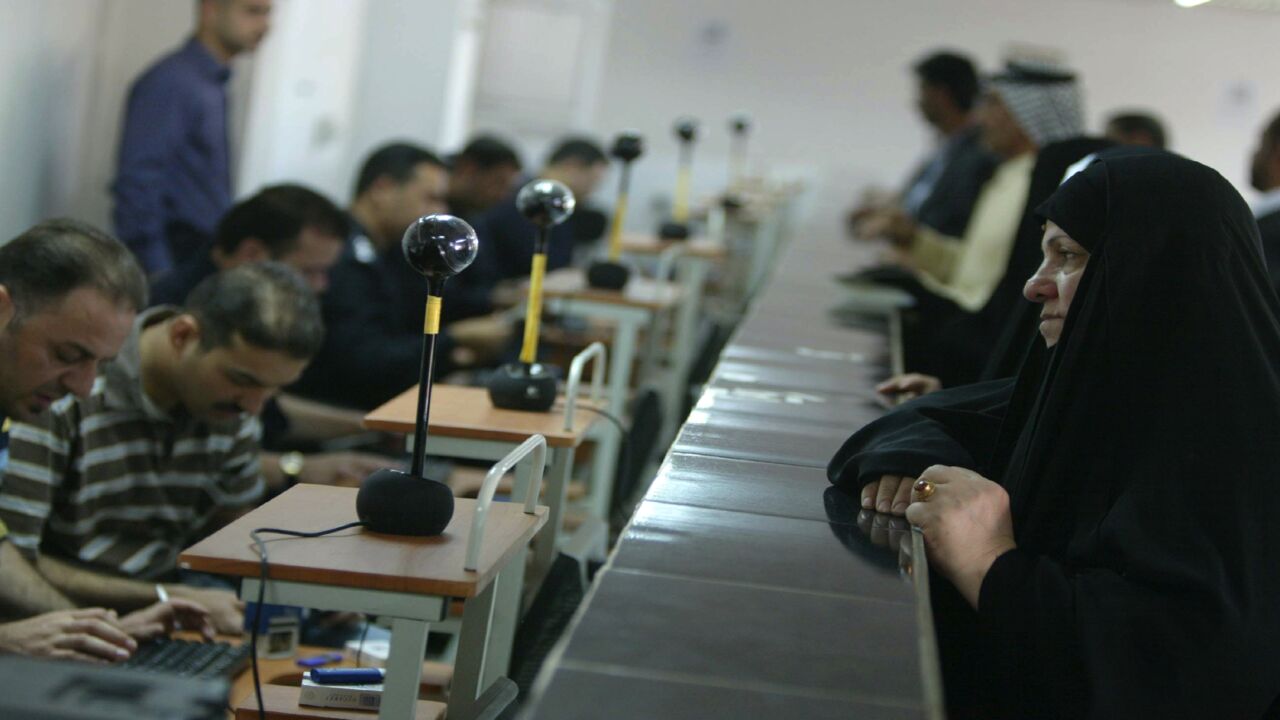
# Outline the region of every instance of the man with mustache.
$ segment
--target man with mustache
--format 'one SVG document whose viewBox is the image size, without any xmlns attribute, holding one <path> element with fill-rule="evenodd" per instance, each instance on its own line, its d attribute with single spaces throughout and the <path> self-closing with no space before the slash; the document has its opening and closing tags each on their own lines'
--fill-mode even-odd
<svg viewBox="0 0 1280 720">
<path fill-rule="evenodd" d="M 0 473 L 7 467 L 9 433 L 12 421 L 32 421 L 64 395 L 89 396 L 100 364 L 116 355 L 126 338 L 137 311 L 145 302 L 145 282 L 137 265 L 122 244 L 85 224 L 64 220 L 52 220 L 38 224 L 0 247 Z M 53 586 L 8 541 L 8 529 L 0 521 L 0 617 L 17 620 L 0 625 L 0 652 L 95 661 L 127 659 L 138 640 L 170 630 L 178 619 L 188 628 L 209 628 L 204 608 L 185 600 L 157 603 L 124 617 L 104 608 L 76 609 L 75 603 Z"/>
<path fill-rule="evenodd" d="M 297 378 L 322 341 L 323 329 L 317 297 L 296 272 L 276 262 L 242 266 L 207 278 L 191 293 L 184 309 L 162 305 L 139 314 L 119 353 L 86 398 L 57 401 L 31 425 L 14 424 L 10 440 L 10 465 L 0 496 L 0 518 L 8 527 L 12 543 L 29 558 L 52 585 L 72 600 L 129 610 L 167 596 L 191 600 L 208 609 L 219 632 L 238 633 L 242 625 L 242 605 L 231 591 L 180 585 L 176 564 L 178 552 L 237 513 L 259 502 L 267 489 L 261 471 L 258 415 L 269 396 Z"/>
</svg>

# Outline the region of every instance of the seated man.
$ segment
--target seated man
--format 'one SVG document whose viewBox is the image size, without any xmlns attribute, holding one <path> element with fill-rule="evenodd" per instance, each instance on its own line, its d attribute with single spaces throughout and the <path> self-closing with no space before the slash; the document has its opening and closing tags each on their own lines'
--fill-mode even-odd
<svg viewBox="0 0 1280 720">
<path fill-rule="evenodd" d="M 484 215 L 476 227 L 481 239 L 480 253 L 473 268 L 466 275 L 465 283 L 489 282 L 492 286 L 503 281 L 522 280 L 528 276 L 533 256 L 533 241 L 536 229 L 517 209 L 515 203 L 516 192 L 512 192 L 507 198 Z M 561 141 L 552 151 L 538 178 L 558 181 L 564 184 L 573 192 L 580 210 L 599 186 L 608 168 L 609 158 L 598 144 L 586 138 L 572 137 Z M 573 259 L 575 239 L 582 234 L 574 227 L 580 215 L 576 212 L 568 221 L 554 228 L 547 252 L 547 270 L 553 270 L 569 266 Z"/>
<path fill-rule="evenodd" d="M 449 213 L 462 218 L 474 226 L 478 225 L 484 214 L 500 203 L 512 193 L 522 170 L 522 164 L 516 151 L 504 141 L 495 137 L 482 135 L 473 139 L 450 160 L 447 201 Z M 443 317 L 446 324 L 491 313 L 494 309 L 491 301 L 492 281 L 484 276 L 480 266 L 475 266 L 446 285 Z"/>
<path fill-rule="evenodd" d="M 301 185 L 283 184 L 268 187 L 235 205 L 218 223 L 212 245 L 203 253 L 159 277 L 152 285 L 151 304 L 182 305 L 189 293 L 205 278 L 219 271 L 266 260 L 278 261 L 296 270 L 316 293 L 323 294 L 328 286 L 330 272 L 345 244 L 349 226 L 345 214 L 324 196 Z M 364 453 L 348 452 L 307 453 L 283 452 L 304 445 L 363 432 L 360 414 L 298 398 L 282 397 L 269 399 L 261 415 L 263 448 L 262 469 L 268 481 L 278 481 L 286 474 L 299 481 L 331 484 L 336 482 L 355 483 L 387 463 L 382 457 Z"/>
<path fill-rule="evenodd" d="M 947 328 L 965 315 L 980 312 L 1004 279 L 1028 196 L 1037 152 L 1045 145 L 1079 135 L 1084 124 L 1076 76 L 1055 66 L 1010 62 L 1004 72 L 989 78 L 979 113 L 984 142 L 1002 161 L 982 189 L 962 238 L 949 237 L 915 222 L 899 212 L 882 231 L 892 245 L 890 260 L 908 269 L 905 279 L 894 273 L 889 279 L 914 294 L 917 306 L 904 316 L 903 342 L 907 365 L 917 371 L 940 377 L 949 386 L 961 381 L 957 371 L 972 372 L 972 368 L 956 368 L 953 360 L 935 341 Z"/>
<path fill-rule="evenodd" d="M 1105 137 L 1121 145 L 1137 146 L 1164 149 L 1168 147 L 1168 138 L 1163 124 L 1155 115 L 1145 112 L 1124 112 L 1112 115 L 1105 124 Z"/>
<path fill-rule="evenodd" d="M 184 309 L 153 308 L 140 314 L 116 360 L 106 368 L 88 398 L 59 400 L 31 425 L 15 424 L 11 433 L 10 464 L 0 495 L 0 518 L 9 528 L 12 541 L 59 591 L 79 603 L 100 603 L 125 610 L 154 601 L 161 582 L 169 596 L 194 600 L 210 610 L 219 632 L 240 632 L 243 606 L 231 591 L 175 585 L 177 553 L 236 513 L 259 502 L 266 490 L 259 464 L 258 414 L 271 394 L 295 380 L 321 343 L 323 328 L 317 299 L 298 274 L 276 263 L 242 266 L 205 279 L 192 293 Z"/>
<path fill-rule="evenodd" d="M 1251 161 L 1251 185 L 1262 194 L 1253 208 L 1260 233 L 1267 267 L 1273 285 L 1280 293 L 1280 114 L 1275 114 L 1263 130 L 1259 143 Z"/>
<path fill-rule="evenodd" d="M 446 171 L 443 162 L 427 149 L 404 143 L 394 143 L 375 150 L 361 167 L 350 212 L 351 239 L 330 276 L 330 287 L 322 299 L 327 334 L 323 347 L 301 379 L 290 391 L 312 400 L 364 410 L 372 409 L 418 382 L 427 281 L 406 263 L 400 244 L 404 231 L 421 216 L 445 212 Z M 449 289 L 446 285 L 446 327 L 437 337 L 436 366 L 438 375 L 497 351 L 511 333 L 510 323 L 500 318 L 478 318 L 448 323 Z"/>
<path fill-rule="evenodd" d="M 145 303 L 145 280 L 130 252 L 120 243 L 88 225 L 66 220 L 42 222 L 0 247 L 0 474 L 8 464 L 9 418 L 32 422 L 51 404 L 70 392 L 87 398 L 101 362 L 114 356 L 126 339 L 138 308 Z M 160 603 L 122 618 L 103 608 L 76 610 L 73 602 L 46 581 L 8 541 L 6 527 L 0 521 L 0 617 L 28 619 L 0 624 L 0 652 L 78 659 L 117 660 L 126 658 L 138 640 L 167 629 L 179 613 L 188 627 L 201 626 L 203 610 L 184 600 Z"/>
<path fill-rule="evenodd" d="M 151 285 L 150 302 L 154 305 L 182 305 L 191 291 L 209 275 L 248 263 L 274 260 L 290 266 L 302 276 L 317 294 L 327 289 L 329 272 L 341 252 L 348 231 L 346 219 L 341 210 L 322 195 L 300 185 L 282 184 L 267 187 L 251 197 L 236 204 L 218 222 L 213 241 L 206 251 L 157 278 Z"/>
<path fill-rule="evenodd" d="M 981 92 L 977 70 L 969 58 L 952 52 L 942 51 L 933 53 L 919 61 L 913 68 L 917 81 L 917 107 L 922 117 L 937 133 L 937 145 L 912 175 L 907 185 L 895 196 L 883 197 L 884 193 L 871 190 L 850 216 L 851 230 L 859 236 L 875 232 L 883 220 L 882 215 L 898 207 L 916 222 L 946 235 L 959 236 L 964 232 L 982 186 L 990 176 L 997 161 L 981 141 L 981 131 L 975 119 L 975 110 Z"/>
<path fill-rule="evenodd" d="M 474 138 L 460 151 L 450 158 L 447 198 L 449 213 L 474 223 L 479 216 L 501 201 L 509 194 L 521 171 L 522 164 L 517 153 L 508 143 L 494 136 L 482 135 Z"/>
</svg>

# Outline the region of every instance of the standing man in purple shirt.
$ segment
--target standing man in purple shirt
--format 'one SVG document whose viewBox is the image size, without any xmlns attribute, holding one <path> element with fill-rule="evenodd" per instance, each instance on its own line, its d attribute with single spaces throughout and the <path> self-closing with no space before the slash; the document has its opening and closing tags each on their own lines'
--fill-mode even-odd
<svg viewBox="0 0 1280 720">
<path fill-rule="evenodd" d="M 197 0 L 198 23 L 193 38 L 144 72 L 133 84 L 127 101 L 116 175 L 112 188 L 115 201 L 114 220 L 118 236 L 137 256 L 147 274 L 161 273 L 205 248 L 219 219 L 232 204 L 226 85 L 230 72 L 229 62 L 235 55 L 255 49 L 268 31 L 272 0 Z"/>
</svg>

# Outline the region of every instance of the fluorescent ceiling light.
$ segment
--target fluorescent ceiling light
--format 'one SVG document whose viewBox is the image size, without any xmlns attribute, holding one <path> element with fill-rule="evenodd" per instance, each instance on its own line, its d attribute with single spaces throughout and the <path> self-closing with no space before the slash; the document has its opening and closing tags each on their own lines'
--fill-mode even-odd
<svg viewBox="0 0 1280 720">
<path fill-rule="evenodd" d="M 1174 0 L 1176 4 L 1181 7 L 1188 8 L 1204 4 L 1211 0 Z"/>
</svg>

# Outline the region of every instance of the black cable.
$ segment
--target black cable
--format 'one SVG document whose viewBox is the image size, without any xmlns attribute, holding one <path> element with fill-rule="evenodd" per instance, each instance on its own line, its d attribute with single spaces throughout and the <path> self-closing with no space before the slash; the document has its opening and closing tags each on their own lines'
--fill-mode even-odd
<svg viewBox="0 0 1280 720">
<path fill-rule="evenodd" d="M 268 555 L 265 542 L 258 534 L 267 533 L 303 538 L 314 538 L 365 525 L 364 521 L 356 521 L 336 527 L 316 532 L 308 532 L 274 528 L 257 528 L 250 533 L 255 549 L 260 559 L 260 579 L 254 617 L 251 626 L 250 648 L 252 673 L 259 720 L 266 720 L 265 709 L 262 694 L 258 662 L 257 643 L 261 615 L 265 597 L 265 587 L 268 575 Z"/>
<path fill-rule="evenodd" d="M 625 443 L 629 430 L 624 425 L 620 419 L 607 411 L 588 405 L 582 405 L 575 408 L 595 413 L 603 417 L 614 425 L 618 430 Z"/>
<path fill-rule="evenodd" d="M 363 647 L 371 620 L 370 616 L 362 614 L 363 619 L 362 630 L 358 642 L 355 663 L 356 667 L 360 667 Z"/>
<path fill-rule="evenodd" d="M 619 418 L 604 410 L 588 405 L 576 405 L 576 409 L 583 410 L 595 413 L 609 421 L 620 433 L 620 439 L 618 467 L 614 482 L 616 491 L 618 485 L 617 478 L 627 478 L 630 473 L 632 461 L 631 454 L 631 445 L 628 429 Z M 557 407 L 562 407 L 563 403 L 557 403 Z M 607 522 L 612 518 L 606 518 Z"/>
</svg>

